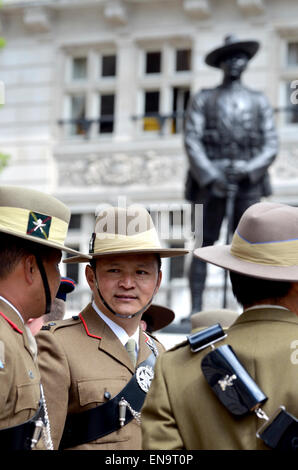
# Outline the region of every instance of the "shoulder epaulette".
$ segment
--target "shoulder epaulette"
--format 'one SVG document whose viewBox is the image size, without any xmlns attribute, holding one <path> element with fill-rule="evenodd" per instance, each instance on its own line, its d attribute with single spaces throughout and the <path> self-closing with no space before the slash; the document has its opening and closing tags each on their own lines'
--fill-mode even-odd
<svg viewBox="0 0 298 470">
<path fill-rule="evenodd" d="M 74 325 L 78 323 L 80 320 L 79 316 L 74 316 L 68 319 L 53 321 L 45 324 L 45 325 L 42 326 L 41 330 L 47 330 L 53 332 L 58 329 L 61 328 Z"/>
</svg>

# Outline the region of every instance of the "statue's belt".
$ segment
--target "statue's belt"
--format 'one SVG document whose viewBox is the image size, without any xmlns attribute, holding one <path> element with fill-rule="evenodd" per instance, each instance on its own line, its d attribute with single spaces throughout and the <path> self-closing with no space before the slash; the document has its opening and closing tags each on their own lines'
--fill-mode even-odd
<svg viewBox="0 0 298 470">
<path fill-rule="evenodd" d="M 214 343 L 221 340 L 227 336 L 222 329 L 219 323 L 189 336 L 188 339 L 192 352 L 196 352 L 203 349 L 208 346 L 212 346 L 212 351 L 204 356 L 201 363 L 201 369 L 208 383 L 222 404 L 227 408 L 229 412 L 236 416 L 243 416 L 253 412 L 260 418 L 266 421 L 256 434 L 268 447 L 281 450 L 298 450 L 298 419 L 294 416 L 287 412 L 283 405 L 269 418 L 261 408 L 261 406 L 268 398 L 257 385 L 240 362 L 231 346 L 226 344 L 214 349 Z"/>
<path fill-rule="evenodd" d="M 153 373 L 156 357 L 153 351 L 147 359 L 138 365 L 135 373 L 125 387 L 113 398 L 101 405 L 76 414 L 68 414 L 59 448 L 64 449 L 76 446 L 85 443 L 93 441 L 120 429 L 124 425 L 125 425 L 138 415 L 142 407 L 148 390 L 153 377 Z M 125 413 L 121 417 L 121 406 L 123 402 Z"/>
<path fill-rule="evenodd" d="M 39 407 L 37 411 L 33 417 L 27 421 L 19 425 L 14 426 L 6 428 L 0 430 L 0 445 L 1 449 L 6 450 L 12 451 L 21 450 L 30 450 L 35 447 L 41 436 L 45 418 L 44 411 L 43 401 L 40 399 Z"/>
</svg>

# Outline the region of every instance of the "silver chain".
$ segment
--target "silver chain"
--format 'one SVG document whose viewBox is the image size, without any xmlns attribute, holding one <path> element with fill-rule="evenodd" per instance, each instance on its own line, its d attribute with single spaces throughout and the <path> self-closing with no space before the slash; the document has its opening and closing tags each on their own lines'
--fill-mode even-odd
<svg viewBox="0 0 298 470">
<path fill-rule="evenodd" d="M 123 401 L 130 411 L 134 418 L 137 422 L 138 425 L 141 425 L 141 413 L 134 410 L 129 403 L 129 402 L 122 397 L 122 399 Z"/>
<path fill-rule="evenodd" d="M 254 411 L 258 418 L 263 419 L 267 421 L 269 420 L 269 418 L 265 412 L 260 408 L 255 409 Z"/>
<path fill-rule="evenodd" d="M 43 403 L 44 411 L 45 422 L 45 426 L 43 426 L 42 435 L 43 441 L 47 450 L 54 450 L 53 442 L 52 441 L 51 436 L 50 423 L 47 408 L 45 397 L 43 391 L 42 384 L 41 387 L 41 394 Z"/>
</svg>

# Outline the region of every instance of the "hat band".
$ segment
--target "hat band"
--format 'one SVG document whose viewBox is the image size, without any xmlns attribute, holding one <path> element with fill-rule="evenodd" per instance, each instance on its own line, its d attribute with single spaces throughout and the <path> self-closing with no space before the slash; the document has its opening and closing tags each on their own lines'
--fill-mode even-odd
<svg viewBox="0 0 298 470">
<path fill-rule="evenodd" d="M 133 235 L 123 235 L 119 234 L 105 233 L 105 238 L 103 238 L 103 234 L 95 234 L 94 245 L 90 247 L 90 254 L 103 254 L 107 252 L 124 252 L 135 250 L 160 250 L 161 248 L 156 231 L 154 228 L 144 232 Z"/>
<path fill-rule="evenodd" d="M 298 239 L 289 240 L 285 241 L 263 242 L 252 243 L 246 240 L 237 232 L 234 234 L 230 251 L 232 255 L 236 257 L 252 263 L 263 265 L 280 266 L 294 266 L 298 265 Z"/>
<path fill-rule="evenodd" d="M 0 230 L 7 231 L 13 235 L 18 236 L 18 235 L 22 236 L 26 235 L 34 241 L 34 239 L 41 239 L 64 246 L 64 242 L 67 234 L 68 225 L 67 222 L 55 217 L 28 210 L 29 209 L 10 207 L 0 207 Z"/>
</svg>

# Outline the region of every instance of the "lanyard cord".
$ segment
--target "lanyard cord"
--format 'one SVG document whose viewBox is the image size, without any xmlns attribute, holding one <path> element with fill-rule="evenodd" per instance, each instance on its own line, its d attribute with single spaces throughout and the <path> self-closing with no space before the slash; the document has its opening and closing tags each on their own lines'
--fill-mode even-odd
<svg viewBox="0 0 298 470">
<path fill-rule="evenodd" d="M 45 293 L 46 304 L 45 313 L 43 314 L 47 314 L 50 313 L 51 307 L 51 295 L 48 282 L 47 276 L 42 262 L 41 257 L 36 255 L 36 259 L 37 263 L 42 279 Z"/>
</svg>

